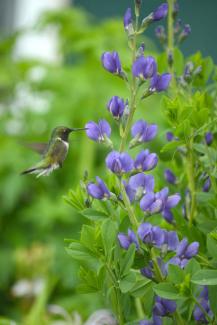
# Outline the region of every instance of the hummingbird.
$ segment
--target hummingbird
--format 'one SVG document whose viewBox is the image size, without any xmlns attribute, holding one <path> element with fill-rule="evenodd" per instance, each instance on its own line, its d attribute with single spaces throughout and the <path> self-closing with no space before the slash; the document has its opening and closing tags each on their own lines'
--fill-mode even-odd
<svg viewBox="0 0 217 325">
<path fill-rule="evenodd" d="M 51 135 L 50 139 L 48 143 L 37 143 L 27 144 L 27 146 L 38 152 L 38 153 L 42 155 L 42 159 L 34 166 L 23 171 L 20 175 L 31 174 L 37 174 L 37 178 L 41 176 L 48 176 L 50 173 L 59 168 L 62 167 L 64 161 L 67 155 L 69 147 L 68 139 L 71 132 L 85 130 L 88 128 L 70 128 L 62 126 L 57 126 L 59 127 L 54 128 Z"/>
</svg>

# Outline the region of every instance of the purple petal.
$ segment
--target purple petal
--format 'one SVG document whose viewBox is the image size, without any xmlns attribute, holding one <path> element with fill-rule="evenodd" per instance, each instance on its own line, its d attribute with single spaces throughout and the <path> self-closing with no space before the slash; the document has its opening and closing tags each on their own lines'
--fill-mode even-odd
<svg viewBox="0 0 217 325">
<path fill-rule="evenodd" d="M 165 209 L 162 211 L 162 215 L 165 220 L 169 223 L 172 223 L 173 219 L 173 215 L 171 211 L 169 209 Z"/>
<path fill-rule="evenodd" d="M 124 25 L 125 29 L 128 29 L 129 25 L 132 24 L 132 13 L 131 8 L 128 8 L 125 13 L 124 18 Z"/>
<path fill-rule="evenodd" d="M 166 309 L 167 313 L 174 313 L 177 307 L 176 302 L 172 300 L 161 298 L 161 302 L 165 309 Z"/>
<path fill-rule="evenodd" d="M 99 129 L 98 124 L 93 121 L 89 121 L 91 122 L 86 123 L 85 128 L 87 128 L 86 133 L 89 138 L 95 141 L 98 141 L 100 133 Z"/>
<path fill-rule="evenodd" d="M 184 238 L 179 244 L 177 248 L 177 249 L 176 253 L 178 257 L 180 257 L 186 254 L 185 253 L 185 252 L 188 246 L 188 242 L 187 238 Z"/>
<path fill-rule="evenodd" d="M 151 141 L 156 135 L 158 130 L 158 128 L 156 124 L 149 124 L 151 125 L 147 125 L 146 132 L 146 134 L 144 136 L 144 141 L 149 142 L 147 141 Z"/>
<path fill-rule="evenodd" d="M 128 238 L 129 238 L 131 243 L 135 243 L 137 250 L 139 247 L 139 243 L 135 233 L 130 229 L 128 229 Z"/>
<path fill-rule="evenodd" d="M 124 172 L 128 172 L 132 170 L 134 166 L 134 162 L 133 160 L 128 153 L 121 153 L 120 155 L 121 167 Z"/>
<path fill-rule="evenodd" d="M 103 199 L 104 195 L 104 194 L 100 188 L 100 187 L 93 183 L 89 183 L 87 186 L 87 188 L 88 194 L 97 199 Z"/>
<path fill-rule="evenodd" d="M 166 200 L 168 196 L 169 190 L 167 187 L 163 188 L 162 190 L 155 194 L 155 195 L 157 199 L 159 198 L 163 201 L 165 201 Z"/>
<path fill-rule="evenodd" d="M 108 103 L 107 106 L 108 109 L 114 117 L 114 118 L 119 119 L 123 114 L 125 106 L 124 100 L 123 99 L 118 97 L 119 96 L 113 96 Z"/>
<path fill-rule="evenodd" d="M 119 152 L 115 151 L 113 151 L 109 153 L 106 158 L 106 164 L 109 169 L 112 170 L 114 161 L 117 161 L 115 160 L 119 159 L 119 154 L 120 156 Z"/>
<path fill-rule="evenodd" d="M 144 223 L 140 225 L 137 232 L 140 239 L 143 241 L 145 237 L 151 233 L 152 229 L 152 225 L 149 223 Z"/>
<path fill-rule="evenodd" d="M 166 3 L 161 4 L 158 8 L 157 6 L 157 8 L 153 13 L 153 19 L 154 21 L 158 21 L 166 17 L 168 12 L 168 4 Z"/>
<path fill-rule="evenodd" d="M 160 92 L 166 90 L 169 86 L 171 79 L 171 74 L 167 73 L 160 75 L 156 75 L 151 79 L 150 86 L 150 91 L 153 92 Z"/>
<path fill-rule="evenodd" d="M 134 162 L 134 167 L 139 170 L 143 170 L 143 164 L 146 158 L 149 154 L 149 150 L 147 148 L 146 150 L 142 150 L 136 157 L 135 161 Z"/>
<path fill-rule="evenodd" d="M 99 120 L 99 127 L 100 133 L 103 139 L 104 134 L 105 135 L 108 137 L 110 137 L 111 133 L 111 128 L 109 124 L 106 120 Z"/>
<path fill-rule="evenodd" d="M 206 132 L 205 137 L 205 141 L 207 145 L 211 145 L 213 141 L 213 136 L 212 132 Z"/>
<path fill-rule="evenodd" d="M 163 201 L 160 199 L 156 199 L 149 207 L 149 212 L 152 214 L 158 213 L 162 211 L 163 205 Z"/>
<path fill-rule="evenodd" d="M 161 302 L 156 302 L 154 306 L 154 307 L 153 311 L 155 315 L 161 316 L 165 316 L 167 312 L 167 311 L 163 305 L 164 304 L 159 303 Z"/>
<path fill-rule="evenodd" d="M 97 176 L 96 178 L 98 185 L 102 192 L 104 197 L 110 197 L 110 193 L 107 187 L 103 181 L 102 179 L 101 179 Z"/>
<path fill-rule="evenodd" d="M 172 195 L 167 198 L 166 204 L 166 208 L 169 209 L 174 207 L 178 204 L 181 199 L 181 197 L 179 193 L 175 193 L 177 194 Z"/>
<path fill-rule="evenodd" d="M 194 242 L 190 244 L 187 248 L 185 252 L 185 257 L 188 259 L 192 258 L 193 256 L 197 255 L 199 247 L 199 243 L 198 242 Z"/>
<path fill-rule="evenodd" d="M 169 169 L 165 169 L 164 174 L 164 176 L 167 182 L 171 184 L 175 184 L 176 182 L 176 177 L 173 172 Z"/>
<path fill-rule="evenodd" d="M 154 153 L 152 153 L 148 155 L 144 161 L 142 169 L 144 170 L 142 171 L 149 171 L 155 168 L 158 162 L 158 156 Z"/>
<path fill-rule="evenodd" d="M 129 247 L 131 243 L 129 238 L 128 237 L 128 236 L 123 233 L 119 233 L 118 235 L 118 239 L 121 247 L 127 250 Z"/>
<path fill-rule="evenodd" d="M 146 175 L 142 173 L 139 173 L 135 175 L 130 177 L 129 182 L 130 187 L 135 190 L 137 190 L 140 186 L 146 192 L 152 192 L 154 188 L 154 177 L 151 175 Z"/>
<path fill-rule="evenodd" d="M 115 52 L 104 52 L 102 55 L 101 59 L 103 67 L 107 70 L 112 73 L 115 73 L 120 74 L 121 70 L 121 65 L 119 57 L 117 52 L 113 51 Z"/>
<path fill-rule="evenodd" d="M 146 122 L 142 120 L 137 120 L 139 121 L 135 122 L 131 129 L 131 133 L 133 137 L 136 137 L 137 135 L 140 136 L 145 132 L 147 125 L 147 123 Z"/>
<path fill-rule="evenodd" d="M 179 241 L 177 233 L 174 231 L 168 231 L 167 234 L 167 240 L 168 250 L 175 251 L 176 251 Z"/>
<path fill-rule="evenodd" d="M 155 226 L 152 228 L 153 236 L 153 243 L 155 243 L 157 247 L 161 247 L 164 242 L 164 231 L 159 227 Z"/>
<path fill-rule="evenodd" d="M 145 195 L 143 197 L 140 202 L 140 207 L 143 211 L 147 211 L 151 205 L 154 201 L 155 200 L 155 196 L 154 193 L 150 192 Z"/>
</svg>

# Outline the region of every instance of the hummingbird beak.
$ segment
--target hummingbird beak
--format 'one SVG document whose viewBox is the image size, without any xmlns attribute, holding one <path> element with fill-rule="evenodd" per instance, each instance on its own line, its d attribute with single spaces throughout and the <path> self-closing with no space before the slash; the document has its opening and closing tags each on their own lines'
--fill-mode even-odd
<svg viewBox="0 0 217 325">
<path fill-rule="evenodd" d="M 70 128 L 70 132 L 79 131 L 86 130 L 89 128 Z"/>
</svg>

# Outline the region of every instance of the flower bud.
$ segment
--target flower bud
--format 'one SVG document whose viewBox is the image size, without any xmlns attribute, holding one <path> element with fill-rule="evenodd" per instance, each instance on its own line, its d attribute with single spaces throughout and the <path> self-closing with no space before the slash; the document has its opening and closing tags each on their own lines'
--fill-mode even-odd
<svg viewBox="0 0 217 325">
<path fill-rule="evenodd" d="M 124 21 L 124 26 L 126 33 L 127 31 L 128 36 L 133 35 L 134 33 L 133 22 L 132 17 L 132 13 L 131 8 L 128 8 L 125 13 L 123 23 Z"/>
<path fill-rule="evenodd" d="M 166 3 L 161 4 L 155 11 L 154 11 L 152 15 L 153 17 L 153 21 L 158 21 L 166 17 L 168 12 L 168 4 Z"/>
<path fill-rule="evenodd" d="M 208 146 L 212 144 L 213 140 L 213 134 L 210 132 L 206 132 L 205 137 L 205 141 Z"/>
<path fill-rule="evenodd" d="M 108 109 L 115 119 L 119 120 L 122 116 L 124 112 L 125 104 L 123 99 L 117 96 L 113 96 L 108 103 L 107 106 Z"/>
<path fill-rule="evenodd" d="M 181 42 L 182 42 L 190 35 L 191 31 L 191 26 L 188 24 L 186 24 L 183 29 L 179 36 L 178 41 Z"/>
<path fill-rule="evenodd" d="M 159 40 L 161 44 L 165 44 L 163 43 L 165 42 L 167 37 L 166 36 L 165 30 L 164 26 L 160 25 L 156 27 L 155 30 L 155 34 L 156 36 Z"/>
<path fill-rule="evenodd" d="M 121 75 L 122 71 L 121 65 L 118 53 L 114 51 L 115 52 L 104 52 L 102 55 L 101 60 L 102 64 L 105 69 L 113 74 Z"/>
<path fill-rule="evenodd" d="M 211 182 L 210 177 L 207 177 L 207 178 L 204 183 L 203 188 L 203 192 L 209 192 L 209 191 L 211 187 Z"/>
<path fill-rule="evenodd" d="M 176 177 L 170 169 L 166 169 L 164 172 L 164 176 L 167 182 L 174 185 L 174 183 L 175 185 L 177 181 Z"/>
</svg>

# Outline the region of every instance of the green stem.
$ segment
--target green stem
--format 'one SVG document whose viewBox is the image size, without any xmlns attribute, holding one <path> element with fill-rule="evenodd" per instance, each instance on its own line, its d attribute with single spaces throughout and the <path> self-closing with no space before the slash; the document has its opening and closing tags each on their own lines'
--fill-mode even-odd
<svg viewBox="0 0 217 325">
<path fill-rule="evenodd" d="M 122 325 L 126 324 L 124 322 L 124 316 L 123 314 L 120 296 L 121 295 L 120 291 L 118 287 L 118 282 L 115 275 L 108 264 L 105 264 L 107 270 L 111 281 L 113 285 L 115 296 L 115 304 L 116 313 L 118 321 L 118 324 Z"/>
<path fill-rule="evenodd" d="M 126 209 L 128 213 L 128 214 L 131 224 L 135 226 L 136 227 L 140 226 L 139 225 L 139 224 L 135 215 L 133 207 L 132 207 L 126 192 L 124 185 L 121 180 L 120 178 L 120 189 L 122 196 L 123 201 Z"/>
<path fill-rule="evenodd" d="M 169 66 L 170 72 L 172 75 L 173 78 L 174 76 L 173 66 L 174 52 L 174 22 L 173 20 L 174 0 L 168 0 L 168 17 L 167 24 L 168 36 L 167 51 Z M 171 55 L 171 60 L 169 59 L 170 57 Z"/>
<path fill-rule="evenodd" d="M 176 310 L 173 315 L 174 323 L 174 324 L 179 325 L 185 325 L 185 323 L 178 311 Z"/>
<path fill-rule="evenodd" d="M 203 307 L 193 295 L 192 294 L 192 299 L 194 302 L 201 310 L 205 316 L 209 323 L 213 324 L 213 320 L 212 319 L 207 312 Z"/>
<path fill-rule="evenodd" d="M 190 227 L 193 223 L 194 218 L 196 213 L 196 207 L 197 209 L 196 202 L 196 191 L 195 182 L 194 177 L 195 179 L 194 166 L 194 158 L 192 145 L 193 143 L 192 139 L 190 139 L 190 141 L 187 145 L 186 165 L 186 170 L 188 181 L 189 191 L 190 189 L 191 202 L 190 207 L 188 212 L 187 210 L 187 215 L 189 222 Z"/>
<path fill-rule="evenodd" d="M 132 125 L 133 118 L 136 108 L 136 97 L 137 93 L 136 84 L 136 79 L 133 75 L 132 82 L 130 89 L 130 111 L 129 115 L 127 119 L 126 125 L 124 131 L 124 133 L 121 140 L 119 151 L 122 152 L 125 150 L 126 143 L 129 132 L 131 128 L 131 123 Z M 132 42 L 132 64 L 135 60 L 136 58 L 136 41 L 138 26 L 138 18 L 136 15 L 135 34 L 133 35 Z"/>
<path fill-rule="evenodd" d="M 135 304 L 137 312 L 138 318 L 140 319 L 144 319 L 145 315 L 142 304 L 140 298 L 136 298 L 135 300 Z"/>
</svg>

